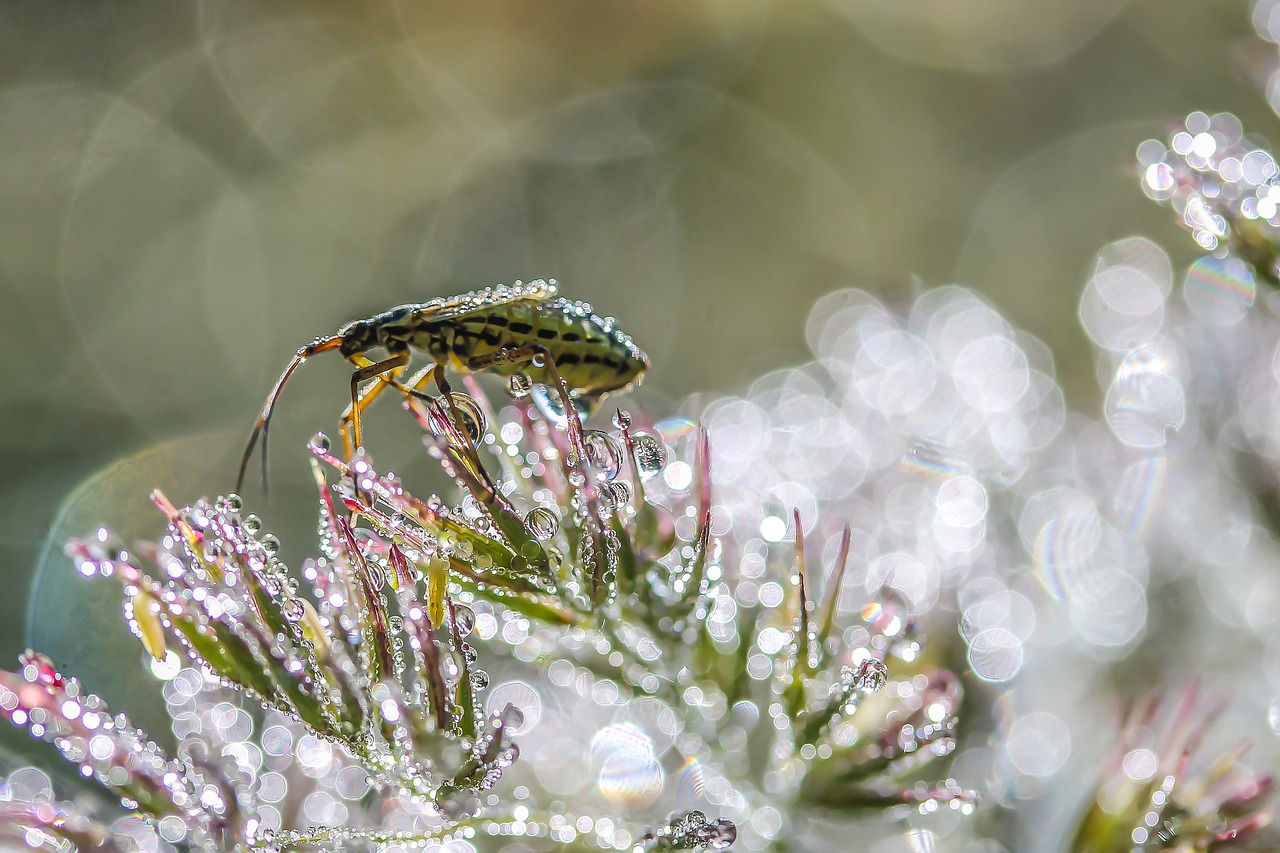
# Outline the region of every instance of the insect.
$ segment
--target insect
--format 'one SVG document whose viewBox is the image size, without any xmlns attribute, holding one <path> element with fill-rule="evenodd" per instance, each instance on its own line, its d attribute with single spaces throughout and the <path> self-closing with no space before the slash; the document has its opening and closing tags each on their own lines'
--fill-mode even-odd
<svg viewBox="0 0 1280 853">
<path fill-rule="evenodd" d="M 450 366 L 465 372 L 486 371 L 513 378 L 513 383 L 554 383 L 583 400 L 597 400 L 609 392 L 633 387 L 649 367 L 648 357 L 610 319 L 595 314 L 589 304 L 558 297 L 555 280 L 526 283 L 521 282 L 403 306 L 346 325 L 335 334 L 318 338 L 298 350 L 265 400 L 243 455 L 236 489 L 240 489 L 259 434 L 263 441 L 262 466 L 264 485 L 267 471 L 267 440 L 272 413 L 285 384 L 300 365 L 315 354 L 335 349 L 356 367 L 350 381 L 351 402 L 341 415 L 340 428 L 348 458 L 362 443 L 360 413 L 390 386 L 412 396 L 424 396 L 418 389 L 431 375 L 447 401 L 451 399 L 443 368 Z M 398 381 L 410 363 L 411 349 L 425 353 L 434 364 L 403 383 Z M 387 356 L 376 362 L 366 354 L 381 348 Z M 369 379 L 376 380 L 362 391 L 360 386 Z"/>
</svg>

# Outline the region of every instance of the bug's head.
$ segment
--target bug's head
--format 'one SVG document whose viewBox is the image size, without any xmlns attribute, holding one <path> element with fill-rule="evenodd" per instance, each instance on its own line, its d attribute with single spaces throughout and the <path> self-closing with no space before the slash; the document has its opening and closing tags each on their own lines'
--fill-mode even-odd
<svg viewBox="0 0 1280 853">
<path fill-rule="evenodd" d="M 342 355 L 346 357 L 367 351 L 378 344 L 377 327 L 371 320 L 366 319 L 353 322 L 342 328 L 338 334 L 341 340 L 339 348 Z"/>
</svg>

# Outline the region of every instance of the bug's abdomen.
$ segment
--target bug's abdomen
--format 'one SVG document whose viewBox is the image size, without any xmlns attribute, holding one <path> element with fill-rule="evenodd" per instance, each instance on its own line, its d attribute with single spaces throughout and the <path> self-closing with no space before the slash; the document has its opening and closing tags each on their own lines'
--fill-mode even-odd
<svg viewBox="0 0 1280 853">
<path fill-rule="evenodd" d="M 454 328 L 448 344 L 450 354 L 463 365 L 505 349 L 519 349 L 539 344 L 549 352 L 561 375 L 572 389 L 587 394 L 603 393 L 625 387 L 634 382 L 647 367 L 647 359 L 625 336 L 603 325 L 599 318 L 587 311 L 579 313 L 578 305 L 563 299 L 521 304 L 505 304 L 498 310 L 479 310 L 449 319 Z M 524 372 L 539 383 L 550 379 L 530 363 L 496 364 L 488 370 L 505 376 Z"/>
</svg>

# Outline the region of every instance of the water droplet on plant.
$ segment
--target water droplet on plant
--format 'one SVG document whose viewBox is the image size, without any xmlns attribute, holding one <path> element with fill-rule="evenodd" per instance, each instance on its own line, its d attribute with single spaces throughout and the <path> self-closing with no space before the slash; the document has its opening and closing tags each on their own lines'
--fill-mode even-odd
<svg viewBox="0 0 1280 853">
<path fill-rule="evenodd" d="M 460 659 L 455 653 L 450 651 L 442 654 L 440 664 L 441 674 L 446 684 L 451 686 L 457 683 L 463 671 Z"/>
<path fill-rule="evenodd" d="M 249 514 L 243 521 L 243 527 L 250 535 L 257 534 L 261 529 L 261 519 L 253 514 Z"/>
<path fill-rule="evenodd" d="M 455 606 L 453 617 L 456 630 L 460 637 L 465 637 L 471 634 L 474 628 L 475 622 L 475 615 L 471 608 L 465 605 L 460 604 Z"/>
<path fill-rule="evenodd" d="M 868 695 L 875 693 L 882 689 L 887 681 L 888 669 L 882 661 L 874 658 L 869 658 L 860 662 L 857 667 L 846 666 L 841 668 L 841 683 L 846 688 L 851 688 L 861 693 Z"/>
<path fill-rule="evenodd" d="M 459 392 L 451 393 L 452 400 L 461 418 L 464 431 L 472 443 L 478 445 L 481 441 L 487 428 L 487 423 L 484 415 L 478 403 L 469 395 Z"/>
<path fill-rule="evenodd" d="M 645 433 L 638 433 L 633 438 L 636 463 L 642 480 L 647 481 L 661 472 L 665 466 L 667 459 L 666 450 L 662 443 L 655 437 Z"/>
<path fill-rule="evenodd" d="M 604 480 L 613 480 L 618 474 L 621 466 L 622 454 L 622 449 L 617 440 L 607 433 L 599 430 L 588 430 L 582 435 L 587 458 L 594 468 L 598 478 Z"/>
<path fill-rule="evenodd" d="M 481 691 L 486 690 L 490 682 L 490 676 L 483 670 L 476 670 L 471 673 L 471 681 L 474 690 Z"/>
<path fill-rule="evenodd" d="M 727 849 L 736 841 L 737 835 L 736 825 L 728 819 L 720 818 L 712 824 L 714 831 L 709 840 L 709 845 L 712 849 L 721 850 Z"/>
<path fill-rule="evenodd" d="M 476 649 L 472 646 L 468 644 L 463 644 L 461 648 L 462 650 L 462 656 L 468 665 L 474 665 L 478 660 L 479 655 Z"/>
<path fill-rule="evenodd" d="M 608 485 L 608 493 L 610 501 L 615 509 L 622 509 L 628 504 L 631 498 L 631 491 L 629 486 L 624 481 L 616 480 Z"/>
<path fill-rule="evenodd" d="M 612 420 L 613 425 L 620 430 L 624 430 L 629 428 L 631 423 L 631 417 L 630 413 L 621 409 L 615 411 Z"/>
<path fill-rule="evenodd" d="M 556 535 L 558 528 L 558 521 L 556 515 L 546 507 L 536 507 L 525 516 L 524 523 L 527 530 L 534 538 L 541 542 L 548 542 Z"/>
<path fill-rule="evenodd" d="M 331 446 L 330 438 L 324 432 L 320 431 L 315 434 L 309 441 L 309 447 L 313 453 L 322 454 L 328 452 Z"/>
<path fill-rule="evenodd" d="M 239 513 L 243 508 L 243 500 L 239 494 L 231 493 L 225 496 L 225 501 L 230 512 L 235 513 Z"/>
<path fill-rule="evenodd" d="M 512 397 L 517 399 L 527 397 L 531 392 L 533 385 L 532 380 L 527 376 L 520 373 L 516 373 L 511 376 L 509 380 L 508 387 L 509 392 Z"/>
<path fill-rule="evenodd" d="M 305 609 L 301 601 L 295 598 L 288 598 L 282 603 L 281 608 L 282 615 L 290 622 L 299 622 L 303 617 L 305 613 Z"/>
<path fill-rule="evenodd" d="M 268 554 L 273 555 L 278 553 L 280 546 L 278 538 L 271 534 L 267 534 L 261 538 L 260 542 L 263 548 Z"/>
</svg>

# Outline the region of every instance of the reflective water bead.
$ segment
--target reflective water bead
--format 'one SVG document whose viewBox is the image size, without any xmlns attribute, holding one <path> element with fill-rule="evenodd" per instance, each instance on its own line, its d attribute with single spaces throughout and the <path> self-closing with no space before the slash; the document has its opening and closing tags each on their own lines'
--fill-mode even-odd
<svg viewBox="0 0 1280 853">
<path fill-rule="evenodd" d="M 479 444 L 487 429 L 486 419 L 478 403 L 469 395 L 455 391 L 451 396 L 453 403 L 462 419 L 465 432 L 473 444 Z"/>
<path fill-rule="evenodd" d="M 243 526 L 246 531 L 251 534 L 257 534 L 261 529 L 261 519 L 256 515 L 250 513 L 243 521 Z"/>
<path fill-rule="evenodd" d="M 638 433 L 633 438 L 633 443 L 636 463 L 641 479 L 646 481 L 661 473 L 667 462 L 666 450 L 662 442 L 655 437 L 645 433 Z"/>
<path fill-rule="evenodd" d="M 460 637 L 465 637 L 470 635 L 474 629 L 475 621 L 475 615 L 471 608 L 463 604 L 459 604 L 455 606 L 453 615 L 454 623 L 457 632 Z"/>
<path fill-rule="evenodd" d="M 476 670 L 471 673 L 471 681 L 473 688 L 477 691 L 481 691 L 486 690 L 490 682 L 490 676 L 483 670 Z"/>
<path fill-rule="evenodd" d="M 534 538 L 541 542 L 546 542 L 550 540 L 556 535 L 558 528 L 558 520 L 554 512 L 545 507 L 536 507 L 525 516 L 524 523 L 527 530 Z"/>
<path fill-rule="evenodd" d="M 301 601 L 295 598 L 288 598 L 281 604 L 281 614 L 290 622 L 298 622 L 305 616 L 305 608 Z"/>
<path fill-rule="evenodd" d="M 846 689 L 850 688 L 867 695 L 875 693 L 882 689 L 887 681 L 888 669 L 882 661 L 874 658 L 862 660 L 856 668 L 847 666 L 841 668 L 841 683 Z"/>
<path fill-rule="evenodd" d="M 617 440 L 609 434 L 599 430 L 588 430 L 582 435 L 587 458 L 594 468 L 598 478 L 604 480 L 612 480 L 617 476 L 621 467 L 622 449 Z"/>
<path fill-rule="evenodd" d="M 527 397 L 531 392 L 533 385 L 532 381 L 526 374 L 516 373 L 511 376 L 508 385 L 508 389 L 511 396 L 516 399 Z"/>
<path fill-rule="evenodd" d="M 612 422 L 616 428 L 622 430 L 629 429 L 631 422 L 631 417 L 630 413 L 621 409 L 617 409 L 613 415 Z"/>
<path fill-rule="evenodd" d="M 312 452 L 319 454 L 327 453 L 332 445 L 329 438 L 323 431 L 319 431 L 309 440 L 308 445 Z"/>
<path fill-rule="evenodd" d="M 239 513 L 243 508 L 243 500 L 239 494 L 235 493 L 230 493 L 225 496 L 226 505 L 231 513 Z"/>
<path fill-rule="evenodd" d="M 714 834 L 710 836 L 709 845 L 712 849 L 721 850 L 729 848 L 737 839 L 737 832 L 736 825 L 730 820 L 726 818 L 721 818 L 713 823 Z"/>
<path fill-rule="evenodd" d="M 631 501 L 631 490 L 627 483 L 620 480 L 616 480 L 608 485 L 608 493 L 610 501 L 615 509 L 622 509 Z"/>
<path fill-rule="evenodd" d="M 279 552 L 280 544 L 278 538 L 271 534 L 267 534 L 261 538 L 260 542 L 264 550 L 270 555 L 274 555 Z"/>
</svg>

